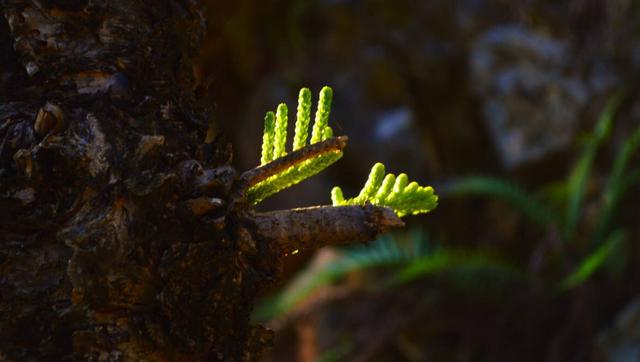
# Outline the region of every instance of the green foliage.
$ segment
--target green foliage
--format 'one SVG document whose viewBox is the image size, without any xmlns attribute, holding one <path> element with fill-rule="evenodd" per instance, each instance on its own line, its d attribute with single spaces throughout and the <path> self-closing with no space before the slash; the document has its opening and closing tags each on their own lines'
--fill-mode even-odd
<svg viewBox="0 0 640 362">
<path fill-rule="evenodd" d="M 564 279 L 560 282 L 559 287 L 562 290 L 573 288 L 583 283 L 587 280 L 598 270 L 604 265 L 606 261 L 612 258 L 616 250 L 620 249 L 625 240 L 626 236 L 625 232 L 619 229 L 618 231 L 611 233 L 607 239 L 597 248 L 590 254 L 581 261 L 577 268 Z"/>
<path fill-rule="evenodd" d="M 566 212 L 564 231 L 565 239 L 570 239 L 575 233 L 579 219 L 588 177 L 597 153 L 598 147 L 608 138 L 613 122 L 614 115 L 622 101 L 622 93 L 609 100 L 597 123 L 592 135 L 585 146 L 581 156 L 569 177 L 568 183 L 569 197 Z"/>
<path fill-rule="evenodd" d="M 300 182 L 322 171 L 342 157 L 342 152 L 336 151 L 331 151 L 299 163 L 252 186 L 247 192 L 247 198 L 251 203 L 256 204 L 268 197 Z M 263 166 L 287 154 L 286 148 L 288 117 L 288 107 L 283 103 L 278 106 L 276 114 L 272 112 L 266 112 L 262 148 L 261 165 Z M 302 88 L 299 93 L 295 131 L 293 142 L 293 151 L 306 147 L 309 130 L 311 102 L 311 91 L 307 88 Z M 332 96 L 332 89 L 325 86 L 321 91 L 311 139 L 311 144 L 333 137 L 333 131 L 328 125 Z"/>
<path fill-rule="evenodd" d="M 544 188 L 554 201 L 564 201 L 564 220 L 557 216 L 554 207 L 541 202 L 538 198 L 510 182 L 494 178 L 480 177 L 472 177 L 456 180 L 443 188 L 444 195 L 479 195 L 493 197 L 506 201 L 533 223 L 545 229 L 563 230 L 561 236 L 565 247 L 578 242 L 576 234 L 582 216 L 586 187 L 598 150 L 610 135 L 614 120 L 614 116 L 622 101 L 622 95 L 618 94 L 610 99 L 598 120 L 592 133 L 588 138 L 580 157 L 566 180 L 554 183 Z M 578 264 L 574 271 L 564 278 L 559 284 L 559 290 L 566 290 L 577 286 L 585 282 L 606 264 L 620 247 L 625 238 L 624 230 L 613 230 L 615 213 L 624 194 L 630 186 L 640 180 L 640 170 L 636 169 L 629 172 L 627 168 L 630 160 L 640 146 L 640 127 L 632 135 L 623 142 L 615 157 L 612 168 L 602 193 L 602 205 L 597 218 L 596 227 L 592 229 L 590 237 L 592 249 Z"/>
<path fill-rule="evenodd" d="M 275 114 L 272 112 L 267 112 L 264 119 L 265 121 L 263 136 L 262 150 L 261 157 L 261 165 L 264 165 L 273 160 L 273 156 L 275 132 Z"/>
<path fill-rule="evenodd" d="M 478 270 L 483 269 L 496 271 L 511 278 L 520 278 L 522 273 L 489 253 L 456 251 L 443 248 L 433 248 L 428 238 L 424 236 L 420 229 L 413 229 L 408 238 L 409 243 L 404 243 L 392 235 L 383 235 L 368 246 L 356 246 L 345 249 L 339 256 L 329 262 L 320 269 L 308 268 L 297 275 L 293 281 L 281 292 L 260 304 L 255 310 L 254 319 L 263 322 L 287 313 L 297 306 L 315 291 L 354 273 L 390 268 L 386 280 L 378 280 L 377 285 L 381 288 L 390 288 L 441 272 L 456 269 Z"/>
<path fill-rule="evenodd" d="M 315 116 L 315 120 L 312 132 L 311 143 L 315 143 L 321 141 L 324 135 L 325 129 L 328 125 L 331 103 L 332 103 L 333 93 L 332 89 L 326 86 L 321 89 L 318 105 L 317 111 Z"/>
<path fill-rule="evenodd" d="M 247 191 L 247 197 L 253 204 L 257 204 L 270 196 L 296 184 L 320 172 L 338 160 L 343 156 L 342 152 L 331 152 L 303 162 L 295 166 L 290 167 L 286 170 L 259 183 L 254 186 Z"/>
<path fill-rule="evenodd" d="M 346 356 L 353 351 L 354 347 L 353 343 L 350 339 L 346 338 L 340 341 L 337 345 L 322 352 L 313 362 L 335 362 L 344 361 Z"/>
<path fill-rule="evenodd" d="M 345 200 L 341 188 L 334 187 L 331 194 L 332 200 L 334 206 L 352 205 L 362 205 L 369 203 L 375 205 L 388 207 L 394 210 L 399 217 L 429 212 L 436 207 L 438 198 L 433 192 L 433 188 L 429 186 L 426 187 L 420 186 L 415 182 L 409 183 L 407 175 L 403 173 L 397 176 L 390 174 L 385 175 L 385 169 L 384 165 L 380 163 L 376 163 L 372 168 L 369 176 L 363 188 L 357 197 Z"/>
<path fill-rule="evenodd" d="M 293 149 L 295 151 L 305 146 L 308 136 L 308 130 L 310 121 L 311 105 L 311 91 L 307 88 L 302 88 L 299 93 L 298 102 Z"/>
<path fill-rule="evenodd" d="M 371 174 L 364 188 L 356 198 L 344 200 L 341 189 L 337 187 L 332 190 L 332 198 L 334 206 L 347 205 L 363 205 L 368 202 L 373 204 L 392 208 L 400 217 L 411 214 L 426 213 L 437 206 L 437 198 L 431 187 L 423 187 L 414 182 L 409 183 L 406 174 L 400 174 L 397 178 L 391 174 L 384 176 L 385 169 L 382 164 L 378 163 L 373 166 Z M 246 197 L 252 204 L 256 204 L 270 196 L 296 184 L 318 173 L 342 157 L 342 151 L 331 150 L 297 163 L 281 172 L 255 184 L 247 190 Z M 261 157 L 261 167 L 286 155 L 286 148 L 288 117 L 288 107 L 282 102 L 278 107 L 276 113 L 266 112 Z M 324 86 L 320 93 L 311 136 L 310 145 L 333 137 L 333 130 L 328 124 L 333 93 L 330 87 Z M 292 147 L 295 152 L 307 146 L 311 108 L 311 92 L 307 87 L 299 91 L 295 130 Z"/>
<path fill-rule="evenodd" d="M 288 108 L 286 104 L 282 103 L 277 106 L 276 114 L 270 111 L 265 115 L 265 123 L 263 137 L 261 164 L 262 166 L 287 154 L 286 149 L 288 118 Z M 308 133 L 310 120 L 311 102 L 311 91 L 307 88 L 302 88 L 299 93 L 293 148 L 294 151 L 304 147 L 307 143 Z M 312 140 L 312 144 L 328 138 L 323 136 L 327 131 L 332 95 L 332 89 L 325 86 L 321 92 L 313 130 Z"/>
<path fill-rule="evenodd" d="M 266 321 L 291 310 L 309 295 L 319 288 L 327 285 L 353 272 L 386 266 L 396 265 L 413 260 L 423 255 L 428 250 L 426 247 L 427 239 L 420 238 L 409 248 L 401 248 L 393 236 L 389 235 L 384 235 L 368 246 L 355 246 L 344 250 L 344 253 L 324 266 L 319 271 L 311 268 L 304 270 L 291 282 L 287 288 L 273 298 L 267 300 L 256 308 L 254 315 L 258 321 Z"/>
<path fill-rule="evenodd" d="M 286 152 L 285 148 L 286 144 L 288 120 L 288 109 L 286 104 L 282 103 L 278 105 L 276 113 L 275 132 L 273 159 L 276 159 L 285 156 Z"/>
<path fill-rule="evenodd" d="M 515 184 L 505 180 L 489 177 L 468 177 L 456 181 L 444 187 L 442 192 L 446 195 L 460 196 L 469 195 L 479 195 L 493 197 L 507 202 L 531 221 L 541 227 L 548 227 L 556 222 L 557 218 L 553 210 L 541 202 L 538 198 L 524 190 Z"/>
<path fill-rule="evenodd" d="M 460 271 L 466 271 L 468 275 L 473 275 L 480 270 L 484 270 L 497 272 L 507 279 L 522 279 L 525 274 L 516 268 L 488 252 L 473 252 L 462 250 L 437 249 L 427 257 L 420 258 L 400 269 L 392 278 L 389 283 L 394 285 L 407 283 L 424 277 L 437 272 L 454 268 Z"/>
</svg>

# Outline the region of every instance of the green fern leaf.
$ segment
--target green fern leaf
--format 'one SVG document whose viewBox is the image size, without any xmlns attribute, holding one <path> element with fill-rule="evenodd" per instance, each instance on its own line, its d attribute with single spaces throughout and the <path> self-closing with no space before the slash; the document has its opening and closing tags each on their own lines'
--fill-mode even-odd
<svg viewBox="0 0 640 362">
<path fill-rule="evenodd" d="M 286 155 L 286 148 L 285 150 L 287 136 L 288 116 L 288 109 L 285 103 L 280 103 L 277 109 L 276 116 L 275 128 L 274 151 L 273 158 L 274 160 L 281 157 Z"/>
<path fill-rule="evenodd" d="M 323 141 L 333 137 L 333 130 L 330 126 L 326 126 L 323 131 L 322 139 Z"/>
<path fill-rule="evenodd" d="M 327 86 L 322 88 L 319 96 L 319 100 L 313 128 L 312 132 L 311 141 L 312 144 L 321 141 L 326 127 L 327 127 L 333 95 L 333 92 L 331 88 Z"/>
<path fill-rule="evenodd" d="M 385 169 L 384 165 L 380 163 L 376 163 L 372 168 L 368 179 L 358 196 L 351 199 L 345 200 L 343 196 L 342 191 L 339 187 L 335 187 L 332 191 L 332 201 L 334 206 L 349 205 L 362 205 L 369 203 L 374 205 L 388 207 L 394 210 L 399 217 L 429 212 L 436 207 L 438 198 L 433 192 L 433 188 L 420 186 L 415 182 L 408 183 L 408 178 L 406 174 L 401 174 L 397 177 L 391 174 L 385 175 Z"/>
<path fill-rule="evenodd" d="M 391 174 L 387 174 L 384 179 L 382 183 L 374 197 L 374 202 L 378 204 L 383 203 L 389 196 L 393 190 L 394 184 L 395 186 L 396 179 L 395 175 Z"/>
<path fill-rule="evenodd" d="M 334 187 L 331 192 L 331 196 L 332 204 L 335 205 L 343 205 L 345 201 L 343 194 L 343 193 L 340 187 Z"/>
<path fill-rule="evenodd" d="M 358 196 L 354 199 L 353 204 L 362 204 L 368 200 L 373 199 L 381 185 L 385 174 L 385 169 L 384 165 L 380 163 L 376 163 L 372 168 L 372 169 L 365 185 Z"/>
<path fill-rule="evenodd" d="M 397 177 L 391 174 L 385 176 L 385 167 L 378 162 L 373 167 L 367 183 L 356 198 L 345 200 L 339 187 L 332 190 L 333 205 L 363 205 L 367 203 L 392 208 L 399 217 L 411 214 L 427 213 L 437 206 L 437 198 L 431 187 L 423 187 L 414 182 L 409 184 L 407 174 L 401 174 Z M 255 204 L 318 173 L 342 157 L 342 151 L 328 150 L 313 156 L 311 159 L 301 160 L 287 168 L 273 168 L 278 170 L 276 174 L 266 174 L 270 177 L 249 185 L 246 195 L 249 202 Z M 288 107 L 282 102 L 278 107 L 275 115 L 269 111 L 265 117 L 261 163 L 262 167 L 288 154 L 286 148 L 288 116 Z M 310 144 L 327 140 L 333 137 L 333 130 L 328 124 L 333 92 L 330 87 L 325 86 L 321 90 L 311 135 Z M 311 91 L 304 87 L 299 92 L 295 131 L 292 148 L 295 151 L 305 147 L 308 133 L 311 103 Z"/>
<path fill-rule="evenodd" d="M 308 160 L 303 161 L 280 172 L 250 187 L 245 194 L 250 203 L 256 204 L 268 197 L 300 182 L 318 173 L 338 160 L 342 157 L 342 152 L 336 151 L 331 151 Z M 288 107 L 282 102 L 278 107 L 276 113 L 266 112 L 261 159 L 261 166 L 287 155 L 286 146 L 288 118 Z M 328 124 L 333 92 L 330 87 L 325 86 L 320 93 L 318 107 L 315 118 L 312 132 L 311 143 L 316 143 L 333 137 L 333 130 Z M 307 88 L 302 88 L 299 93 L 295 130 L 292 148 L 295 151 L 307 146 L 307 139 L 309 131 L 311 100 L 311 91 Z"/>
<path fill-rule="evenodd" d="M 305 146 L 307 141 L 310 121 L 311 103 L 311 91 L 307 88 L 302 88 L 299 93 L 298 102 L 296 121 L 293 149 L 295 151 Z"/>
<path fill-rule="evenodd" d="M 413 229 L 408 236 L 408 240 L 399 239 L 389 234 L 381 236 L 368 246 L 360 245 L 343 249 L 337 257 L 321 267 L 311 266 L 299 273 L 289 285 L 281 292 L 259 304 L 253 316 L 256 321 L 263 322 L 284 314 L 292 310 L 318 289 L 335 282 L 352 273 L 365 272 L 385 268 L 390 268 L 383 280 L 376 278 L 378 287 L 390 288 L 441 272 L 458 269 L 475 271 L 482 270 L 493 271 L 508 279 L 521 279 L 524 273 L 489 252 L 457 251 L 441 248 L 430 248 L 431 242 L 423 233 L 421 229 Z"/>
<path fill-rule="evenodd" d="M 252 203 L 256 204 L 273 195 L 285 189 L 297 184 L 306 179 L 315 175 L 340 159 L 344 153 L 340 152 L 331 152 L 310 160 L 305 161 L 300 164 L 290 167 L 283 172 L 270 177 L 250 188 L 247 192 L 246 198 Z"/>
<path fill-rule="evenodd" d="M 356 246 L 345 249 L 339 257 L 318 269 L 311 267 L 298 274 L 285 290 L 273 297 L 266 300 L 257 307 L 254 313 L 254 319 L 262 322 L 283 314 L 291 310 L 316 290 L 341 278 L 350 273 L 388 266 L 400 266 L 413 260 L 422 257 L 421 250 L 429 250 L 425 247 L 421 247 L 422 244 L 428 244 L 429 240 L 416 233 L 420 238 L 413 241 L 412 247 L 403 247 L 393 235 L 383 235 L 369 246 Z M 399 252 L 402 248 L 406 252 Z"/>
<path fill-rule="evenodd" d="M 275 127 L 275 114 L 272 112 L 267 112 L 264 119 L 265 121 L 264 127 L 262 148 L 261 159 L 261 165 L 265 165 L 273 160 L 274 149 Z"/>
</svg>

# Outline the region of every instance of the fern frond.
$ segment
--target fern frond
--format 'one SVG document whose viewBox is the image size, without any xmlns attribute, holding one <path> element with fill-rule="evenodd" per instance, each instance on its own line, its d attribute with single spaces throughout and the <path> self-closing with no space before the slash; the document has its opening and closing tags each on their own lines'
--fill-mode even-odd
<svg viewBox="0 0 640 362">
<path fill-rule="evenodd" d="M 376 193 L 374 197 L 374 202 L 379 203 L 384 202 L 391 193 L 395 184 L 396 180 L 395 175 L 391 174 L 387 174 L 383 180 L 381 185 Z"/>
<path fill-rule="evenodd" d="M 366 183 L 358 196 L 347 200 L 342 196 L 342 191 L 339 187 L 335 187 L 332 191 L 332 201 L 334 206 L 349 205 L 362 205 L 369 203 L 378 206 L 388 207 L 394 210 L 399 217 L 429 212 L 436 207 L 438 198 L 433 192 L 433 188 L 429 186 L 426 187 L 420 186 L 415 182 L 408 183 L 408 178 L 406 174 L 400 174 L 397 178 L 391 174 L 385 175 L 385 169 L 384 165 L 380 163 L 376 163 L 372 168 Z"/>
<path fill-rule="evenodd" d="M 312 132 L 311 141 L 312 144 L 321 141 L 324 133 L 325 127 L 327 127 L 333 95 L 333 92 L 331 88 L 327 86 L 322 88 L 319 97 L 319 99 Z"/>
<path fill-rule="evenodd" d="M 333 130 L 330 126 L 326 126 L 323 131 L 322 139 L 323 141 L 325 140 L 333 137 Z"/>
<path fill-rule="evenodd" d="M 276 175 L 272 176 L 250 188 L 247 192 L 246 197 L 251 203 L 256 204 L 273 195 L 306 179 L 320 172 L 341 158 L 344 153 L 337 151 L 333 151 L 315 158 L 308 160 L 290 167 L 283 172 Z"/>
<path fill-rule="evenodd" d="M 384 165 L 380 163 L 376 163 L 372 168 L 369 176 L 363 188 L 358 196 L 353 200 L 354 204 L 362 204 L 374 197 L 381 185 L 385 174 L 385 169 Z"/>
<path fill-rule="evenodd" d="M 288 116 L 288 109 L 286 104 L 282 103 L 277 107 L 275 126 L 274 151 L 273 158 L 274 160 L 283 156 L 286 155 L 286 148 L 285 150 L 287 136 Z"/>
<path fill-rule="evenodd" d="M 334 205 L 340 205 L 344 204 L 345 200 L 341 188 L 336 186 L 332 189 L 331 194 L 331 198 L 333 206 Z"/>
<path fill-rule="evenodd" d="M 301 160 L 271 176 L 251 186 L 246 193 L 246 197 L 250 202 L 255 204 L 274 194 L 294 185 L 318 173 L 342 157 L 342 151 L 332 149 L 316 155 L 311 159 Z M 286 155 L 287 155 L 286 146 L 288 118 L 288 108 L 285 103 L 280 103 L 275 114 L 269 111 L 265 117 L 261 162 L 261 167 Z M 307 141 L 309 130 L 311 103 L 311 91 L 307 88 L 302 88 L 299 94 L 294 138 L 292 148 L 294 152 L 308 146 Z M 318 107 L 315 117 L 311 138 L 311 144 L 327 140 L 333 137 L 333 130 L 328 125 L 328 121 L 333 93 L 330 87 L 325 86 L 320 93 Z"/>
<path fill-rule="evenodd" d="M 489 196 L 498 198 L 510 204 L 524 216 L 542 228 L 546 228 L 555 223 L 557 219 L 554 212 L 541 202 L 533 195 L 527 192 L 511 182 L 491 177 L 481 177 L 468 177 L 452 181 L 441 190 L 445 194 L 457 196 L 470 195 Z"/>
<path fill-rule="evenodd" d="M 273 160 L 274 149 L 275 127 L 275 114 L 270 111 L 265 115 L 264 122 L 265 120 L 264 127 L 263 138 L 261 158 L 261 165 L 265 165 Z"/>
<path fill-rule="evenodd" d="M 497 272 L 498 275 L 510 280 L 516 280 L 523 279 L 525 273 L 509 263 L 502 260 L 497 256 L 487 251 L 474 251 L 474 252 L 462 250 L 437 249 L 420 258 L 414 260 L 396 273 L 389 280 L 387 284 L 390 286 L 395 286 L 408 283 L 434 274 L 435 273 L 447 270 L 471 271 L 475 275 L 480 270 Z"/>
<path fill-rule="evenodd" d="M 305 146 L 307 141 L 310 121 L 311 103 L 311 91 L 307 88 L 302 88 L 299 93 L 298 102 L 293 148 L 294 151 Z"/>
<path fill-rule="evenodd" d="M 283 291 L 259 304 L 254 313 L 255 320 L 263 322 L 291 311 L 318 289 L 353 273 L 371 271 L 384 268 L 391 268 L 382 279 L 378 276 L 376 287 L 389 288 L 448 270 L 484 270 L 495 271 L 509 279 L 520 279 L 523 273 L 489 252 L 461 251 L 450 250 L 442 247 L 431 248 L 431 242 L 421 229 L 413 229 L 407 236 L 409 240 L 399 239 L 389 234 L 383 235 L 368 246 L 361 245 L 343 249 L 340 255 L 323 266 L 311 266 L 299 273 Z"/>
<path fill-rule="evenodd" d="M 420 245 L 428 244 L 429 240 L 420 234 L 420 238 L 412 240 L 413 244 L 406 246 L 401 246 L 399 241 L 393 235 L 383 235 L 368 246 L 357 246 L 345 249 L 341 255 L 327 264 L 322 266 L 321 269 L 310 267 L 298 274 L 285 290 L 259 305 L 254 312 L 254 318 L 258 321 L 266 321 L 291 310 L 316 290 L 337 280 L 342 278 L 350 273 L 388 266 L 399 266 L 410 262 L 423 256 L 420 251 L 429 249 Z"/>
</svg>

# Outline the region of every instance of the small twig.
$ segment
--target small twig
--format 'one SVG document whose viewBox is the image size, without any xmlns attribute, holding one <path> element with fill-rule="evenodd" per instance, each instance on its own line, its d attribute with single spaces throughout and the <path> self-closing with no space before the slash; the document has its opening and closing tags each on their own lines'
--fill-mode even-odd
<svg viewBox="0 0 640 362">
<path fill-rule="evenodd" d="M 361 241 L 368 241 L 394 227 L 404 226 L 403 222 L 391 209 L 368 204 L 364 206 L 320 206 L 296 209 L 275 211 L 256 214 L 248 217 L 248 224 L 253 226 L 256 236 L 263 241 L 277 244 L 283 251 L 288 252 L 300 249 L 310 249 L 329 244 L 333 245 Z"/>
<path fill-rule="evenodd" d="M 243 173 L 240 177 L 238 185 L 241 195 L 252 186 L 295 165 L 323 154 L 334 151 L 341 151 L 347 146 L 348 136 L 339 136 L 330 138 L 324 141 L 312 144 L 290 153 L 269 163 L 259 167 L 254 168 Z"/>
</svg>

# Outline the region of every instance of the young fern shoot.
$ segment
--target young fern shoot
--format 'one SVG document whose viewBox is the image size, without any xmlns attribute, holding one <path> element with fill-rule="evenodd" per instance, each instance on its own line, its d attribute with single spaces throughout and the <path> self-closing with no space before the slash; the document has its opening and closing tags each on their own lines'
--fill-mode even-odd
<svg viewBox="0 0 640 362">
<path fill-rule="evenodd" d="M 255 204 L 276 193 L 318 173 L 342 157 L 347 137 L 333 137 L 333 130 L 328 124 L 333 93 L 330 87 L 325 86 L 321 90 L 309 144 L 308 142 L 311 108 L 311 91 L 307 88 L 301 89 L 299 93 L 294 137 L 291 153 L 287 154 L 286 147 L 288 116 L 288 107 L 283 103 L 278 106 L 276 113 L 267 112 L 265 119 L 261 160 L 261 166 L 245 174 L 246 184 L 246 198 L 250 203 Z M 364 206 L 368 204 L 392 209 L 398 217 L 429 212 L 436 207 L 438 198 L 431 187 L 423 187 L 414 182 L 409 182 L 407 175 L 403 173 L 397 176 L 390 174 L 385 175 L 385 166 L 377 162 L 373 167 L 366 184 L 357 197 L 345 200 L 339 187 L 335 187 L 332 191 L 333 206 Z"/>
<path fill-rule="evenodd" d="M 372 168 L 367 181 L 357 197 L 345 200 L 342 191 L 340 187 L 334 187 L 331 193 L 332 202 L 334 206 L 355 205 L 364 205 L 368 203 L 378 206 L 388 207 L 394 210 L 399 217 L 429 212 L 436 207 L 438 198 L 434 193 L 433 187 L 428 186 L 424 187 L 415 182 L 409 182 L 407 175 L 403 173 L 397 176 L 390 174 L 385 174 L 385 169 L 384 165 L 380 163 L 376 163 Z"/>
<path fill-rule="evenodd" d="M 302 159 L 283 170 L 279 170 L 273 175 L 250 186 L 246 194 L 248 199 L 252 204 L 256 204 L 268 197 L 300 182 L 320 172 L 341 158 L 343 154 L 341 148 L 329 147 L 306 159 Z M 286 148 L 288 114 L 288 107 L 282 102 L 278 107 L 276 114 L 268 112 L 265 117 L 265 122 L 262 149 L 261 166 L 265 166 L 274 161 L 282 161 L 283 157 L 287 155 Z M 330 87 L 324 86 L 320 93 L 317 112 L 315 116 L 310 145 L 333 139 L 333 131 L 328 125 L 328 121 L 333 93 Z M 309 130 L 311 107 L 311 91 L 307 88 L 302 88 L 299 94 L 297 113 L 293 143 L 293 151 L 302 152 L 307 144 Z"/>
<path fill-rule="evenodd" d="M 432 187 L 423 187 L 414 182 L 410 182 L 405 174 L 385 176 L 385 167 L 379 163 L 374 165 L 368 181 L 358 196 L 352 199 L 345 200 L 339 187 L 332 191 L 333 205 L 327 205 L 263 212 L 251 212 L 243 215 L 241 221 L 257 238 L 286 255 L 297 250 L 307 250 L 329 244 L 336 245 L 369 240 L 391 229 L 403 226 L 402 216 L 429 212 L 438 205 Z M 236 194 L 244 199 L 239 205 L 257 204 L 268 197 L 318 173 L 341 158 L 348 139 L 345 135 L 336 137 L 328 124 L 333 91 L 325 86 L 320 93 L 317 109 L 310 136 L 311 92 L 306 87 L 299 92 L 295 129 L 291 150 L 286 151 L 287 127 L 287 106 L 280 103 L 276 112 L 268 112 L 265 119 L 261 159 L 261 165 L 242 174 L 236 184 Z"/>
</svg>

